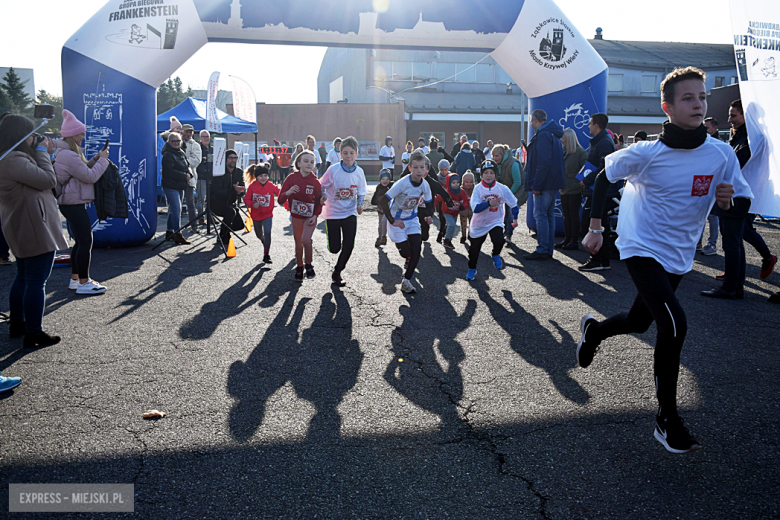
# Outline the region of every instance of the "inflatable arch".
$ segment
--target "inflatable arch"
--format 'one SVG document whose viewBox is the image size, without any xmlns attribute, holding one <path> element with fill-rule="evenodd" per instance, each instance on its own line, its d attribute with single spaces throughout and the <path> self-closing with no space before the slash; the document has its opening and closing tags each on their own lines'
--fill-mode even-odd
<svg viewBox="0 0 780 520">
<path fill-rule="evenodd" d="M 111 159 L 119 166 L 128 194 L 131 217 L 98 223 L 92 211 L 96 246 L 131 246 L 146 243 L 156 232 L 156 88 L 207 42 L 235 42 L 410 49 L 432 49 L 488 52 L 528 95 L 532 109 L 542 108 L 552 118 L 577 130 L 581 141 L 586 145 L 588 115 L 606 110 L 607 88 L 607 65 L 552 0 L 478 0 L 468 3 L 468 9 L 460 9 L 439 0 L 353 0 L 334 2 L 305 0 L 111 0 L 65 43 L 62 53 L 64 107 L 85 119 L 87 153 L 94 153 L 109 137 L 111 144 Z"/>
</svg>

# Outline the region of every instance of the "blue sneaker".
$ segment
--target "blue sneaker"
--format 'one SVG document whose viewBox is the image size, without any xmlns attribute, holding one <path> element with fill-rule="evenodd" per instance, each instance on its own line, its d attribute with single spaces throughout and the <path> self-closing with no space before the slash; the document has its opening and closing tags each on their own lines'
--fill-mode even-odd
<svg viewBox="0 0 780 520">
<path fill-rule="evenodd" d="M 21 382 L 21 378 L 17 377 L 5 377 L 0 375 L 0 393 L 11 390 L 19 386 Z"/>
<path fill-rule="evenodd" d="M 503 262 L 499 254 L 494 256 L 492 256 L 493 262 L 495 267 L 499 270 L 503 268 Z"/>
<path fill-rule="evenodd" d="M 466 276 L 466 280 L 470 280 L 468 281 L 474 280 L 477 270 L 475 269 L 468 269 L 467 275 Z"/>
</svg>

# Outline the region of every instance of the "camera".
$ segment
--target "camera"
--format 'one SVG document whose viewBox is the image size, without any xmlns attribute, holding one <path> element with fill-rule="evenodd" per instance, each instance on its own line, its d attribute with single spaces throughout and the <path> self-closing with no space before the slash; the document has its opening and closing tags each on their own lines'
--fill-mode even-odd
<svg viewBox="0 0 780 520">
<path fill-rule="evenodd" d="M 42 142 L 45 138 L 44 136 L 38 133 L 34 133 L 33 135 L 35 139 L 34 147 L 35 146 L 36 146 Z"/>
<path fill-rule="evenodd" d="M 39 119 L 52 119 L 54 112 L 54 107 L 51 105 L 47 105 L 36 105 L 34 109 L 34 118 Z"/>
</svg>

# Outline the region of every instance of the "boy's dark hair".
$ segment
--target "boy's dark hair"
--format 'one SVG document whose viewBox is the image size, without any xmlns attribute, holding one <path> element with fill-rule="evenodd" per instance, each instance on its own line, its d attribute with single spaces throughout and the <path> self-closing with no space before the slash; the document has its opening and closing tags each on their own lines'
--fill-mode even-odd
<svg viewBox="0 0 780 520">
<path fill-rule="evenodd" d="M 336 144 L 340 144 L 342 141 L 343 140 L 339 137 L 336 137 L 333 142 L 334 149 Z"/>
<path fill-rule="evenodd" d="M 0 154 L 4 153 L 35 128 L 34 122 L 28 118 L 22 115 L 7 113 L 0 120 Z M 24 152 L 31 156 L 34 155 L 34 150 L 28 146 L 26 142 L 23 142 L 14 149 Z"/>
<path fill-rule="evenodd" d="M 461 150 L 471 150 L 471 145 L 467 142 L 465 143 L 463 143 L 461 147 Z"/>
<path fill-rule="evenodd" d="M 648 135 L 645 131 L 641 130 L 637 131 L 634 135 L 634 141 L 636 142 L 642 140 L 647 140 L 648 136 Z"/>
<path fill-rule="evenodd" d="M 429 142 L 429 147 L 433 149 L 438 148 L 438 146 L 439 142 L 437 138 L 433 136 L 431 136 Z"/>
<path fill-rule="evenodd" d="M 661 102 L 673 104 L 674 100 L 676 84 L 682 81 L 693 79 L 701 80 L 703 82 L 706 78 L 706 73 L 698 68 L 689 66 L 684 68 L 676 68 L 670 73 L 666 77 L 661 83 Z"/>
<path fill-rule="evenodd" d="M 348 147 L 351 148 L 357 152 L 359 151 L 359 147 L 357 139 L 353 136 L 348 136 L 342 140 L 341 147 L 342 151 L 344 147 Z"/>
<path fill-rule="evenodd" d="M 744 115 L 743 105 L 742 104 L 741 99 L 738 99 L 733 101 L 729 104 L 730 109 L 731 108 L 735 108 L 739 110 L 740 114 Z"/>
<path fill-rule="evenodd" d="M 706 119 L 705 117 L 704 123 L 708 123 L 708 122 L 712 124 L 716 127 L 719 127 L 719 124 L 717 120 L 713 117 L 707 117 Z"/>
<path fill-rule="evenodd" d="M 413 161 L 422 161 L 424 162 L 428 160 L 427 156 L 426 156 L 422 150 L 418 149 L 415 149 L 411 154 L 409 158 L 409 164 L 410 166 Z"/>
<path fill-rule="evenodd" d="M 608 116 L 604 113 L 596 113 L 591 116 L 591 121 L 597 125 L 603 130 L 607 127 L 609 121 Z"/>
</svg>

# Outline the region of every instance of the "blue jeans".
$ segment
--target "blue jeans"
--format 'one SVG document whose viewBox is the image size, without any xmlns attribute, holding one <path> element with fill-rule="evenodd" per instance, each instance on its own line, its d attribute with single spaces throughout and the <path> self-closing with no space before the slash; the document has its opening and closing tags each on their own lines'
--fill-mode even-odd
<svg viewBox="0 0 780 520">
<path fill-rule="evenodd" d="M 539 195 L 534 194 L 533 197 L 534 204 L 533 213 L 537 228 L 537 234 L 538 246 L 535 252 L 542 253 L 553 254 L 555 227 L 555 205 L 557 190 L 545 190 Z"/>
<path fill-rule="evenodd" d="M 709 238 L 707 244 L 708 247 L 715 249 L 717 245 L 717 242 L 719 234 L 719 220 L 718 216 L 711 212 L 707 218 L 709 230 Z M 699 242 L 703 242 L 705 231 L 706 230 L 702 230 L 702 235 Z"/>
<path fill-rule="evenodd" d="M 167 188 L 163 188 L 168 205 L 167 231 L 173 232 L 179 229 L 180 225 L 182 201 L 183 192 L 180 190 L 176 190 Z"/>
<path fill-rule="evenodd" d="M 32 333 L 42 331 L 42 320 L 45 304 L 45 286 L 52 269 L 55 253 L 53 251 L 32 257 L 16 259 L 17 269 L 17 275 L 11 287 L 9 298 L 10 314 L 10 323 L 25 323 L 26 333 Z"/>
<path fill-rule="evenodd" d="M 444 215 L 447 225 L 445 236 L 445 239 L 451 240 L 453 238 L 458 234 L 459 228 L 457 220 L 457 216 L 445 213 Z"/>
</svg>

